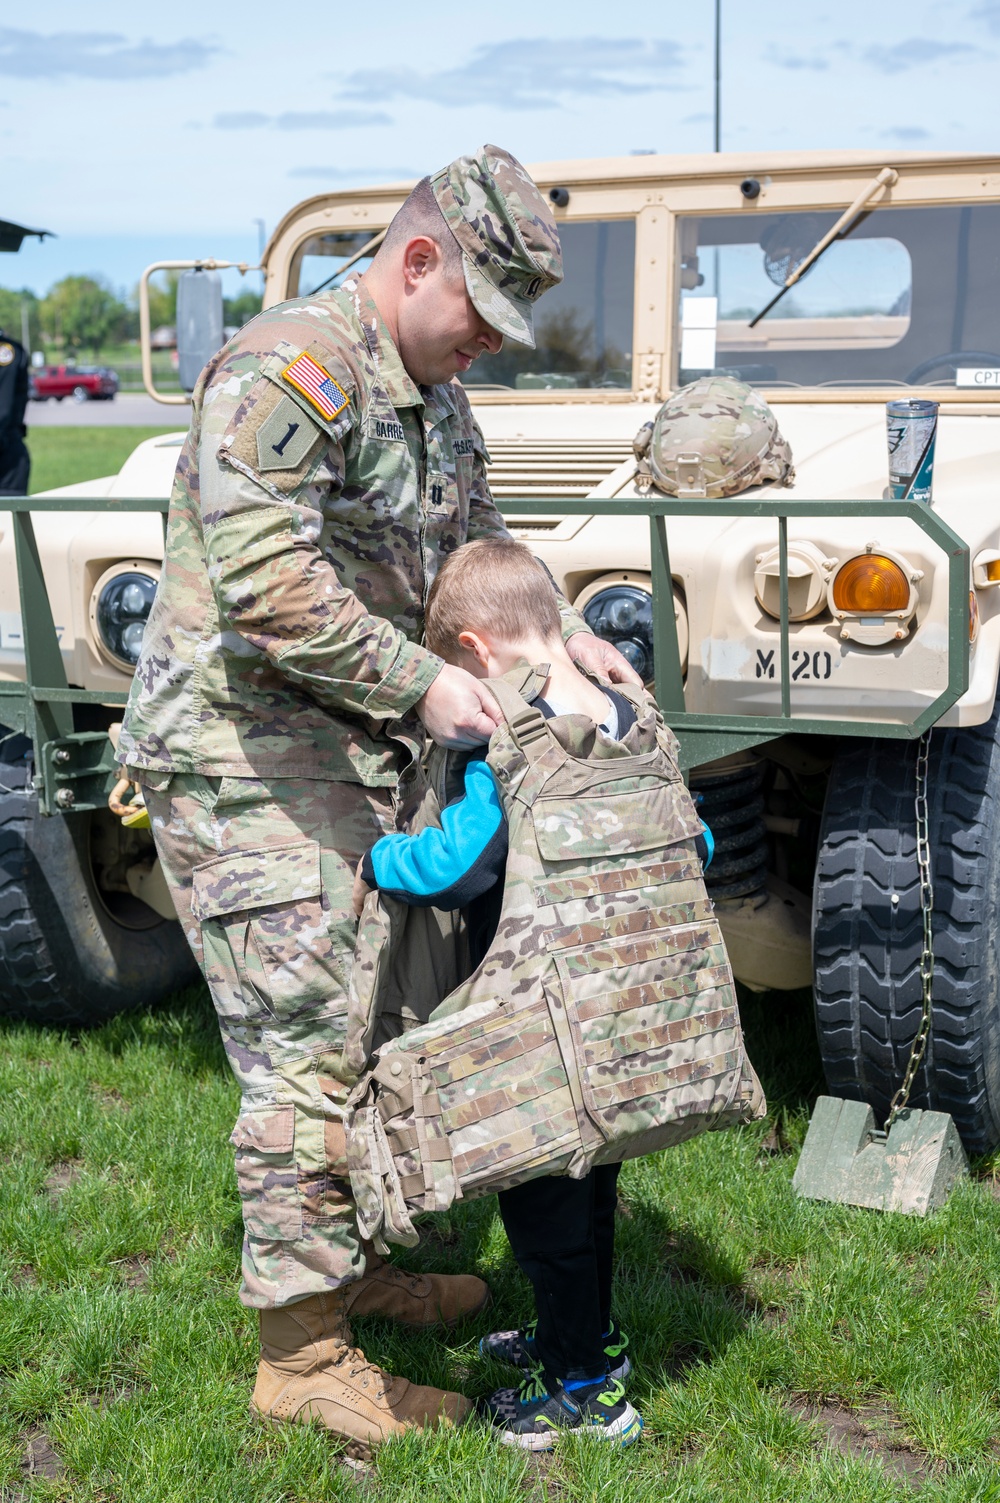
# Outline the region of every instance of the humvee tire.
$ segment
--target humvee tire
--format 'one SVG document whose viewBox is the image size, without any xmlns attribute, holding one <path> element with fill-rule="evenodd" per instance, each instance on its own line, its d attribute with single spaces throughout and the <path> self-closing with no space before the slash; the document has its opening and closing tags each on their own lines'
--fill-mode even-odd
<svg viewBox="0 0 1000 1503">
<path fill-rule="evenodd" d="M 814 959 L 816 1020 L 826 1080 L 833 1095 L 869 1102 L 881 1123 L 902 1078 L 921 1015 L 920 960 L 922 941 L 914 814 L 916 745 L 876 740 L 846 743 L 832 768 L 821 830 L 814 890 Z M 996 707 L 988 723 L 933 732 L 928 774 L 935 963 L 931 1036 L 911 1097 L 912 1104 L 951 1112 L 968 1152 L 983 1155 L 1000 1143 L 1000 980 L 997 951 L 1000 916 L 1000 743 Z"/>
<path fill-rule="evenodd" d="M 96 1024 L 124 1011 L 156 1003 L 193 979 L 196 965 L 178 922 L 165 920 L 128 893 L 101 893 L 91 855 L 95 820 L 115 818 L 107 812 L 41 816 L 32 784 L 31 743 L 25 737 L 9 735 L 0 727 L 0 1015 L 51 1024 Z"/>
</svg>

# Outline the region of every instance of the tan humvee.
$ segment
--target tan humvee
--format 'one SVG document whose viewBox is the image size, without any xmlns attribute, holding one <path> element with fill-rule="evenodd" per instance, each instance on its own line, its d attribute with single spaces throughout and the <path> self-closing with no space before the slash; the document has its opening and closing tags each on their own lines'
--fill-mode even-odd
<svg viewBox="0 0 1000 1503">
<path fill-rule="evenodd" d="M 632 437 L 674 389 L 708 371 L 731 373 L 760 389 L 772 404 L 797 465 L 793 497 L 881 500 L 887 491 L 886 401 L 914 393 L 940 402 L 933 508 L 970 547 L 969 689 L 944 717 L 931 750 L 931 825 L 941 1002 L 926 1074 L 926 1094 L 954 1114 L 970 1146 L 1000 1140 L 1000 1018 L 990 936 L 1000 895 L 993 808 L 1000 799 L 1000 758 L 993 751 L 1000 636 L 1000 490 L 995 481 L 1000 434 L 1000 158 L 829 152 L 686 157 L 648 156 L 537 165 L 530 170 L 552 200 L 563 238 L 566 280 L 539 305 L 537 350 L 511 346 L 476 363 L 465 380 L 492 457 L 491 483 L 497 497 L 635 497 Z M 899 1077 L 919 1011 L 918 873 L 914 851 L 913 746 L 906 742 L 787 737 L 693 774 L 719 851 L 709 873 L 738 978 L 758 990 L 815 985 L 823 1060 L 832 1089 L 883 1104 Z M 946 571 L 942 555 L 911 522 L 882 517 L 790 524 L 791 710 L 819 720 L 911 722 L 947 680 Z M 778 710 L 777 533 L 773 517 L 671 521 L 669 547 L 688 710 L 761 715 Z M 561 516 L 554 512 L 509 519 L 599 631 L 619 644 L 648 680 L 653 676 L 648 528 L 644 518 Z M 158 517 L 134 516 L 124 549 L 120 522 L 99 516 L 38 518 L 38 535 L 70 684 L 124 688 L 128 665 L 100 637 L 100 592 L 118 570 L 155 574 L 162 549 Z M 322 289 L 350 265 L 362 269 L 411 184 L 313 196 L 279 223 L 266 250 L 266 305 Z M 118 475 L 77 491 L 136 496 L 168 492 L 182 434 L 141 444 Z M 842 567 L 867 551 L 907 583 L 883 613 L 833 589 Z M 763 319 L 753 321 L 796 267 L 852 206 L 845 231 Z M 0 612 L 0 675 L 21 675 L 16 618 Z M 8 539 L 0 540 L 0 599 L 17 599 Z"/>
</svg>

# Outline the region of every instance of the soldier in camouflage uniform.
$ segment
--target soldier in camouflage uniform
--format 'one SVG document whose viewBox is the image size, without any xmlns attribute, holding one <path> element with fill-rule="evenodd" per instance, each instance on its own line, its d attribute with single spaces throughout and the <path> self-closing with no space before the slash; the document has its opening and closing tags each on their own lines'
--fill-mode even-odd
<svg viewBox="0 0 1000 1503">
<path fill-rule="evenodd" d="M 261 1312 L 262 1355 L 253 1406 L 270 1419 L 317 1420 L 362 1446 L 414 1424 L 462 1421 L 466 1399 L 388 1376 L 352 1348 L 348 1316 L 377 1313 L 417 1324 L 452 1323 L 486 1303 L 486 1285 L 470 1276 L 415 1278 L 382 1263 L 359 1237 L 344 1160 L 343 1106 L 352 1078 L 341 1057 L 355 932 L 351 898 L 354 870 L 365 849 L 395 825 L 395 812 L 412 784 L 425 730 L 445 746 L 487 741 L 499 714 L 479 681 L 421 646 L 424 604 L 440 560 L 466 540 L 505 532 L 485 482 L 487 452 L 457 376 L 508 336 L 531 344 L 533 302 L 562 276 L 557 227 L 525 169 L 504 151 L 488 146 L 420 183 L 398 213 L 370 270 L 337 290 L 295 300 L 263 313 L 211 360 L 200 380 L 171 498 L 165 562 L 124 722 L 118 755 L 144 792 L 161 861 L 187 936 L 208 980 L 243 1101 L 233 1137 L 245 1226 L 242 1299 Z M 633 670 L 562 601 L 563 632 L 573 657 L 613 678 L 634 682 Z"/>
</svg>

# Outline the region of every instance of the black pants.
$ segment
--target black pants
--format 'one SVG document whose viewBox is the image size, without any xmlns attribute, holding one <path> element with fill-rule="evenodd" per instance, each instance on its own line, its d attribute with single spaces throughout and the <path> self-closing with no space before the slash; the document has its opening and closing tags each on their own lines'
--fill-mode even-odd
<svg viewBox="0 0 1000 1503">
<path fill-rule="evenodd" d="M 24 441 L 19 432 L 0 433 L 0 494 L 18 495 L 27 494 L 30 469 L 30 456 Z"/>
<path fill-rule="evenodd" d="M 614 1222 L 620 1165 L 599 1166 L 581 1181 L 556 1176 L 539 1178 L 498 1194 L 501 1217 L 516 1261 L 533 1286 L 537 1318 L 536 1347 L 546 1372 L 565 1381 L 599 1375 L 605 1371 L 604 1336 L 611 1326 L 611 1301 L 614 1249 Z"/>
</svg>

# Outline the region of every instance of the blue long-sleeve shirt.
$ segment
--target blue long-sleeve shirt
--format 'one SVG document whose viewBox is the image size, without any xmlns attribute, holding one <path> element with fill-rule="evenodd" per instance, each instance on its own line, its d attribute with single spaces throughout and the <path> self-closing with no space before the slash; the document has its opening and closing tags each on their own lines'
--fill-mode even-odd
<svg viewBox="0 0 1000 1503">
<path fill-rule="evenodd" d="M 413 906 L 431 906 L 449 910 L 467 907 L 504 877 L 508 845 L 507 826 L 494 775 L 480 753 L 466 764 L 463 797 L 442 809 L 440 828 L 430 826 L 415 835 L 396 833 L 380 838 L 365 856 L 361 873 L 367 884 Z"/>
</svg>

